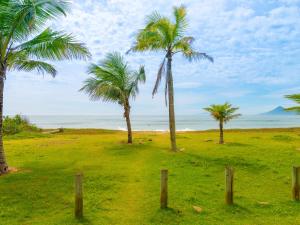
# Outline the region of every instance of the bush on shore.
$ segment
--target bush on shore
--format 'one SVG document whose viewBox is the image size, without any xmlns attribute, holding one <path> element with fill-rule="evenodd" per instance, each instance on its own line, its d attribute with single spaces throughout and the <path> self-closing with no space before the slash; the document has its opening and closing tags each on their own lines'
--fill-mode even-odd
<svg viewBox="0 0 300 225">
<path fill-rule="evenodd" d="M 25 131 L 30 131 L 32 132 L 41 130 L 35 125 L 30 123 L 30 122 L 26 117 L 19 115 L 15 115 L 14 117 L 6 116 L 4 116 L 3 121 L 3 134 L 6 135 L 11 135 L 19 133 Z"/>
</svg>

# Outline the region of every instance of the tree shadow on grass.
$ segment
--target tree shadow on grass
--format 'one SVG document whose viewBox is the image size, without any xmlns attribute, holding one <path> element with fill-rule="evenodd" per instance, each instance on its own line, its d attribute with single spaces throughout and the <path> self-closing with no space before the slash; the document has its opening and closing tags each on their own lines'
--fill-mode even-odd
<svg viewBox="0 0 300 225">
<path fill-rule="evenodd" d="M 90 220 L 85 217 L 78 219 L 74 218 L 72 223 L 72 221 L 70 221 L 70 224 L 92 224 Z"/>
<path fill-rule="evenodd" d="M 235 203 L 231 205 L 224 205 L 224 209 L 227 213 L 236 214 L 251 214 L 251 211 L 247 208 L 239 204 Z"/>
<path fill-rule="evenodd" d="M 181 210 L 169 207 L 161 209 L 159 209 L 157 210 L 151 219 L 151 223 L 156 224 L 180 224 L 180 223 L 182 216 L 182 212 Z"/>
<path fill-rule="evenodd" d="M 148 142 L 142 143 L 141 144 L 136 142 L 137 143 L 130 144 L 124 143 L 114 144 L 110 146 L 104 148 L 104 149 L 108 155 L 121 156 L 132 156 L 144 150 L 149 149 L 149 144 Z"/>
<path fill-rule="evenodd" d="M 229 165 L 234 167 L 245 168 L 250 171 L 253 172 L 257 173 L 258 172 L 262 172 L 263 170 L 270 169 L 270 167 L 264 164 L 259 163 L 257 160 L 251 160 L 236 156 L 232 157 L 225 156 L 223 157 L 215 157 L 203 156 L 191 153 L 184 153 L 189 156 L 190 156 L 190 158 L 186 160 L 182 161 L 187 165 L 194 166 L 202 166 L 206 168 L 209 167 L 220 167 L 224 168 L 224 167 Z"/>
</svg>

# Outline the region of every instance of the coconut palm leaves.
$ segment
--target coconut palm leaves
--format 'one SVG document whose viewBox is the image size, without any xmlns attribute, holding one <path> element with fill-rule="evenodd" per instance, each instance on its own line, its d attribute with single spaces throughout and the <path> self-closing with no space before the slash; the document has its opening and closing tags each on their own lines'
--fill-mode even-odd
<svg viewBox="0 0 300 225">
<path fill-rule="evenodd" d="M 231 120 L 240 116 L 240 114 L 233 114 L 240 108 L 236 107 L 232 107 L 232 105 L 228 103 L 227 103 L 220 105 L 214 104 L 206 108 L 203 109 L 207 111 L 208 111 L 215 120 L 219 121 L 221 120 L 226 123 L 227 122 Z"/>
<path fill-rule="evenodd" d="M 0 14 L 1 21 L 0 30 L 0 62 L 3 68 L 10 70 L 13 69 L 29 71 L 36 69 L 38 72 L 45 73 L 49 73 L 54 76 L 56 72 L 53 66 L 47 62 L 41 60 L 85 59 L 91 55 L 83 43 L 77 42 L 72 35 L 61 32 L 54 31 L 49 28 L 40 31 L 49 19 L 53 19 L 61 15 L 65 15 L 68 8 L 68 4 L 67 1 L 54 0 L 34 0 L 36 1 L 26 0 L 21 1 L 13 0 L 7 0 L 5 1 L 1 1 L 0 6 L 1 9 Z"/>
<path fill-rule="evenodd" d="M 300 94 L 294 94 L 292 95 L 286 95 L 285 97 L 293 101 L 298 104 L 300 104 Z M 293 106 L 295 107 L 286 108 L 285 110 L 289 111 L 293 111 L 299 114 L 300 114 L 300 106 Z"/>
<path fill-rule="evenodd" d="M 142 66 L 136 71 L 131 70 L 128 64 L 122 56 L 119 53 L 116 52 L 107 54 L 104 60 L 98 64 L 91 64 L 88 69 L 88 73 L 93 76 L 89 78 L 84 82 L 84 86 L 80 90 L 85 92 L 89 95 L 91 100 L 97 100 L 101 99 L 107 102 L 114 102 L 119 104 L 124 107 L 124 116 L 126 120 L 127 124 L 128 134 L 128 143 L 132 143 L 132 137 L 130 117 L 130 98 L 134 99 L 137 95 L 139 91 L 139 84 L 144 83 L 146 79 L 144 67 Z"/>
<path fill-rule="evenodd" d="M 3 92 L 4 82 L 8 71 L 12 70 L 27 71 L 27 72 L 36 71 L 43 74 L 46 73 L 55 76 L 57 72 L 54 66 L 48 60 L 81 59 L 85 59 L 90 57 L 90 53 L 83 43 L 77 41 L 72 35 L 61 32 L 54 31 L 49 28 L 44 27 L 51 19 L 55 19 L 60 16 L 65 16 L 69 6 L 68 1 L 58 0 L 1 0 L 0 3 L 0 88 L 0 174 L 7 172 L 7 166 L 4 154 L 2 139 L 2 125 L 3 103 Z"/>
<path fill-rule="evenodd" d="M 214 104 L 206 108 L 204 108 L 204 110 L 210 113 L 213 118 L 219 122 L 220 134 L 220 139 L 219 143 L 222 144 L 224 143 L 223 132 L 223 124 L 228 122 L 229 121 L 238 117 L 242 115 L 240 114 L 235 114 L 235 112 L 240 108 L 234 107 L 232 107 L 232 105 L 228 103 L 227 103 L 220 105 L 216 105 Z"/>
<path fill-rule="evenodd" d="M 205 53 L 201 53 L 196 51 L 193 47 L 194 38 L 189 36 L 184 36 L 188 25 L 186 18 L 186 8 L 183 6 L 179 7 L 174 7 L 173 12 L 174 17 L 174 21 L 173 21 L 166 17 L 161 16 L 157 11 L 148 16 L 146 21 L 146 25 L 144 29 L 140 30 L 137 36 L 137 41 L 131 49 L 131 51 L 159 51 L 163 50 L 166 54 L 159 68 L 157 75 L 157 79 L 153 89 L 153 95 L 157 92 L 159 84 L 163 76 L 167 76 L 169 74 L 165 74 L 166 61 L 165 59 L 174 55 L 180 53 L 186 58 L 190 60 L 208 59 L 209 61 L 213 62 L 213 58 Z M 169 87 L 166 83 L 166 89 Z M 170 78 L 166 77 L 166 81 Z"/>
<path fill-rule="evenodd" d="M 133 46 L 129 51 L 141 52 L 144 51 L 164 51 L 164 57 L 158 71 L 155 84 L 152 92 L 152 96 L 156 94 L 162 79 L 165 78 L 165 101 L 169 103 L 169 121 L 172 150 L 176 151 L 175 122 L 174 101 L 172 67 L 172 57 L 179 52 L 184 57 L 191 61 L 193 60 L 206 59 L 213 62 L 213 58 L 205 53 L 198 52 L 193 47 L 194 38 L 189 36 L 184 36 L 188 26 L 186 9 L 183 5 L 179 7 L 174 7 L 173 12 L 173 18 L 170 19 L 161 15 L 156 11 L 147 17 L 145 28 L 140 30 L 136 37 L 136 41 Z"/>
</svg>

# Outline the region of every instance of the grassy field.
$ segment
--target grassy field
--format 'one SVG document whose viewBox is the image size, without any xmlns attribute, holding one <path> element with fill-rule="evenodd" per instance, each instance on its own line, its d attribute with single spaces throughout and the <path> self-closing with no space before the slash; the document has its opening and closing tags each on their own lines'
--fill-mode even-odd
<svg viewBox="0 0 300 225">
<path fill-rule="evenodd" d="M 215 131 L 178 133 L 178 144 L 183 151 L 175 154 L 169 151 L 168 133 L 148 133 L 144 132 L 134 133 L 134 145 L 126 145 L 126 132 L 87 130 L 68 130 L 61 134 L 33 135 L 24 134 L 5 138 L 5 146 L 9 165 L 15 167 L 20 171 L 0 177 L 0 225 L 7 225 L 106 224 L 217 224 L 300 224 L 300 204 L 291 200 L 291 167 L 300 163 L 300 129 L 272 130 L 262 130 L 226 131 L 225 136 L 226 144 L 222 146 L 217 144 L 219 134 Z M 74 174 L 79 171 L 84 171 L 84 220 L 78 221 L 73 218 L 74 204 Z M 227 164 L 235 167 L 235 206 L 224 206 L 224 168 Z M 160 172 L 162 168 L 169 168 L 169 209 L 161 210 L 159 206 L 160 184 Z M 204 210 L 199 214 L 193 210 L 193 206 L 199 206 Z"/>
</svg>

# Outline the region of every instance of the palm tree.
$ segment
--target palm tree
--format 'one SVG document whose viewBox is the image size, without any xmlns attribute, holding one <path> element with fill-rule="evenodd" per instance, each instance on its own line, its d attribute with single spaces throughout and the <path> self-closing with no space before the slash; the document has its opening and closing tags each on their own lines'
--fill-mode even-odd
<svg viewBox="0 0 300 225">
<path fill-rule="evenodd" d="M 130 118 L 130 98 L 135 98 L 139 91 L 138 87 L 139 83 L 144 83 L 146 79 L 144 67 L 141 65 L 138 71 L 134 71 L 130 69 L 128 64 L 120 54 L 116 52 L 114 52 L 106 55 L 105 59 L 97 65 L 98 64 L 91 64 L 88 69 L 88 73 L 93 75 L 93 77 L 86 79 L 84 86 L 80 90 L 86 92 L 90 96 L 91 100 L 97 100 L 101 99 L 108 102 L 115 102 L 121 105 L 124 109 L 124 116 L 126 120 L 128 133 L 128 143 L 132 143 L 132 132 Z"/>
<path fill-rule="evenodd" d="M 214 104 L 206 108 L 203 109 L 207 111 L 208 111 L 215 120 L 219 121 L 220 138 L 219 143 L 222 144 L 224 143 L 223 132 L 223 125 L 229 121 L 242 115 L 240 114 L 233 114 L 240 108 L 236 108 L 232 107 L 232 105 L 228 103 L 227 103 L 220 105 L 216 105 Z"/>
<path fill-rule="evenodd" d="M 185 6 L 174 7 L 173 12 L 174 20 L 162 16 L 157 12 L 152 13 L 151 15 L 147 17 L 146 25 L 144 29 L 140 30 L 137 36 L 136 41 L 133 46 L 129 51 L 163 51 L 165 55 L 163 60 L 158 70 L 156 82 L 153 89 L 152 95 L 156 94 L 163 75 L 166 81 L 165 86 L 165 100 L 169 105 L 169 126 L 170 132 L 171 148 L 173 151 L 177 151 L 176 142 L 175 114 L 174 107 L 174 94 L 172 68 L 172 59 L 175 54 L 180 53 L 186 58 L 191 61 L 194 60 L 207 59 L 213 63 L 213 58 L 206 54 L 195 51 L 192 45 L 194 38 L 190 36 L 185 36 L 185 32 L 188 26 L 186 17 L 187 13 Z"/>
<path fill-rule="evenodd" d="M 300 104 L 300 94 L 293 94 L 291 95 L 286 95 L 285 97 L 297 103 L 298 104 Z M 293 111 L 297 113 L 298 114 L 300 114 L 300 106 L 293 106 L 295 107 L 286 108 L 285 110 L 289 111 Z"/>
<path fill-rule="evenodd" d="M 44 27 L 49 20 L 57 18 L 58 16 L 65 15 L 69 5 L 67 1 L 59 0 L 1 0 L 0 3 L 0 88 L 0 175 L 9 171 L 5 157 L 2 139 L 3 100 L 4 83 L 9 71 L 15 70 L 20 71 L 28 71 L 26 72 L 36 71 L 43 74 L 46 73 L 55 76 L 57 72 L 54 66 L 43 60 L 83 59 L 91 56 L 85 45 L 75 40 L 71 35 L 60 32 L 53 31 L 52 29 Z"/>
</svg>

